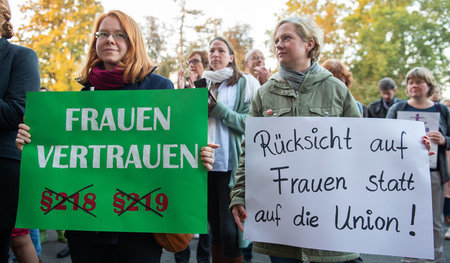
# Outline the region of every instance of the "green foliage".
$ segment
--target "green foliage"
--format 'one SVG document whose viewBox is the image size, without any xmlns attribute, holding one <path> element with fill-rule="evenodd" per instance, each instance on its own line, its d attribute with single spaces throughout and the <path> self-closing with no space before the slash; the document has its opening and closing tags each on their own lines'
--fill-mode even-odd
<svg viewBox="0 0 450 263">
<path fill-rule="evenodd" d="M 29 23 L 22 26 L 17 30 L 20 44 L 27 46 L 35 50 L 39 58 L 40 72 L 41 73 L 42 85 L 54 90 L 60 91 L 67 90 L 79 90 L 80 85 L 74 81 L 76 72 L 79 68 L 89 40 L 91 36 L 93 23 L 97 14 L 102 12 L 103 8 L 99 1 L 93 0 L 29 0 L 20 7 L 21 12 L 25 14 Z"/>
<path fill-rule="evenodd" d="M 377 83 L 382 77 L 390 77 L 394 79 L 398 86 L 402 86 L 406 73 L 415 66 L 425 66 L 434 72 L 435 77 L 439 80 L 448 74 L 449 58 L 444 54 L 444 50 L 450 48 L 449 18 L 450 0 L 400 0 L 396 1 L 382 0 L 356 0 L 346 1 L 346 5 L 342 5 L 343 1 L 321 0 L 288 0 L 286 4 L 286 10 L 281 16 L 288 16 L 307 15 L 313 17 L 325 33 L 325 51 L 322 56 L 321 61 L 329 57 L 341 59 L 349 65 L 354 77 L 352 92 L 357 99 L 366 104 L 379 98 Z M 397 93 L 398 97 L 405 98 L 404 89 L 400 88 Z"/>
<path fill-rule="evenodd" d="M 400 85 L 408 71 L 415 66 L 424 66 L 433 71 L 438 79 L 443 76 L 448 68 L 449 61 L 442 50 L 449 47 L 449 41 L 450 35 L 448 31 L 449 22 L 448 13 L 450 5 L 448 1 L 394 1 L 380 0 L 376 1 L 358 0 L 358 7 L 352 15 L 345 18 L 347 36 L 355 40 L 356 48 L 356 55 L 351 64 L 353 73 L 358 80 L 375 81 L 387 76 L 394 79 Z"/>
<path fill-rule="evenodd" d="M 347 38 L 343 37 L 343 16 L 349 12 L 349 8 L 339 0 L 290 0 L 286 2 L 286 8 L 282 13 L 278 15 L 279 19 L 283 19 L 289 17 L 294 17 L 307 16 L 313 18 L 321 29 L 324 31 L 324 42 L 325 44 L 322 49 L 321 56 L 321 60 L 324 61 L 329 58 L 343 59 L 345 54 L 345 50 L 349 43 Z"/>
</svg>

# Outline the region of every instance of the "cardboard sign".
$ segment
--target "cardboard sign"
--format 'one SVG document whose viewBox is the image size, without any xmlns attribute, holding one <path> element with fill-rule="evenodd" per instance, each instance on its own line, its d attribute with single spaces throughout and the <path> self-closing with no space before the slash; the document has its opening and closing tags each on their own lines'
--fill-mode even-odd
<svg viewBox="0 0 450 263">
<path fill-rule="evenodd" d="M 207 89 L 188 89 L 184 90 L 153 90 L 27 93 L 26 117 L 25 123 L 31 127 L 32 142 L 24 146 L 22 157 L 19 205 L 16 227 L 29 228 L 103 231 L 183 233 L 205 233 L 207 229 L 206 197 L 207 185 L 206 170 L 200 161 L 200 148 L 207 144 Z"/>
<path fill-rule="evenodd" d="M 248 215 L 245 224 L 244 238 L 249 240 L 326 250 L 427 258 L 433 258 L 433 234 L 430 175 L 427 151 L 421 140 L 426 133 L 422 122 L 382 119 L 289 117 L 281 118 L 248 118 L 246 126 L 246 207 Z"/>
</svg>

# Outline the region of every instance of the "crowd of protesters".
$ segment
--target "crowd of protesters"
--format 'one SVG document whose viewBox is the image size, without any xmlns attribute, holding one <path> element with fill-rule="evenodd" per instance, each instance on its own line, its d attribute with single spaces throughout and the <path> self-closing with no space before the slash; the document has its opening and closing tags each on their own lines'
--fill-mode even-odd
<svg viewBox="0 0 450 263">
<path fill-rule="evenodd" d="M 449 100 L 440 101 L 440 90 L 431 71 L 420 66 L 410 70 L 405 77 L 408 100 L 401 100 L 395 97 L 397 86 L 394 80 L 388 77 L 381 79 L 378 85 L 381 98 L 367 107 L 354 99 L 351 93 L 352 75 L 347 65 L 337 59 L 330 59 L 319 65 L 319 60 L 323 44 L 323 32 L 312 19 L 305 17 L 283 19 L 276 24 L 271 41 L 279 66 L 276 73 L 266 67 L 264 53 L 257 49 L 249 50 L 245 56 L 246 73 L 239 69 L 234 48 L 230 41 L 220 36 L 214 37 L 204 49 L 191 52 L 187 57 L 188 73 L 180 69 L 176 86 L 179 90 L 200 87 L 210 89 L 208 104 L 208 143 L 200 152 L 202 162 L 207 168 L 208 234 L 201 234 L 198 241 L 197 262 L 249 262 L 253 251 L 269 255 L 272 263 L 301 262 L 306 259 L 310 262 L 364 262 L 359 253 L 330 251 L 290 246 L 265 242 L 250 242 L 243 239 L 244 223 L 246 217 L 245 196 L 245 149 L 244 136 L 247 116 L 262 117 L 317 116 L 328 117 L 327 112 L 309 113 L 309 107 L 332 108 L 333 117 L 372 118 L 397 118 L 397 111 L 440 112 L 439 130 L 427 133 L 426 144 L 430 141 L 438 145 L 437 155 L 439 167 L 430 169 L 433 211 L 434 262 L 439 262 L 442 257 L 444 230 L 444 222 L 450 224 L 450 189 L 445 190 L 448 179 L 447 150 L 450 150 L 450 120 L 448 107 Z M 0 0 L 0 168 L 0 198 L 7 201 L 0 216 L 0 263 L 7 263 L 10 259 L 10 248 L 18 262 L 40 262 L 39 240 L 33 244 L 29 229 L 14 229 L 18 200 L 21 150 L 24 145 L 31 142 L 30 127 L 23 123 L 26 91 L 39 91 L 40 85 L 38 58 L 33 50 L 13 44 L 7 40 L 13 36 L 13 28 L 10 22 L 11 14 L 7 0 Z M 128 15 L 115 9 L 99 16 L 93 25 L 91 41 L 77 81 L 83 86 L 82 91 L 87 92 L 95 90 L 147 90 L 174 89 L 173 83 L 155 72 L 156 67 L 148 57 L 142 34 L 136 22 Z M 161 262 L 162 248 L 149 233 L 134 233 L 67 230 L 60 240 L 69 243 L 62 256 L 70 255 L 72 262 Z M 190 248 L 175 254 L 175 262 L 188 262 Z M 413 258 L 403 258 L 401 262 L 419 262 Z M 294 102 L 300 109 L 287 111 Z"/>
</svg>

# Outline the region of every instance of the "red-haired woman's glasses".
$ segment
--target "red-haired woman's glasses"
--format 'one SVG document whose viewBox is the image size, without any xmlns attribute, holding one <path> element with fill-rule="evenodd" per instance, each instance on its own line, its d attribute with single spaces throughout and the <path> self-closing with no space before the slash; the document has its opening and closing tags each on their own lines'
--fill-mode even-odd
<svg viewBox="0 0 450 263">
<path fill-rule="evenodd" d="M 100 32 L 95 32 L 95 34 L 94 34 L 97 39 L 101 39 L 102 40 L 107 39 L 110 35 L 116 40 L 124 40 L 128 38 L 128 35 L 124 33 L 116 33 Z"/>
</svg>

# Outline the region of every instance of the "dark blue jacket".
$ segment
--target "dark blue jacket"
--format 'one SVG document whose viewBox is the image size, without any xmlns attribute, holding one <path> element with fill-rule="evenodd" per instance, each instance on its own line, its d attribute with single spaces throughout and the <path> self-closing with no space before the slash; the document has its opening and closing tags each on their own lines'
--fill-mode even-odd
<svg viewBox="0 0 450 263">
<path fill-rule="evenodd" d="M 26 91 L 39 91 L 40 87 L 40 80 L 38 60 L 35 52 L 28 48 L 9 43 L 5 38 L 0 38 L 0 158 L 6 158 L 20 160 L 21 152 L 15 147 L 15 140 L 18 128 L 18 124 L 23 122 L 23 118 L 25 106 Z"/>
<path fill-rule="evenodd" d="M 111 245 L 117 243 L 121 234 L 117 232 L 106 232 L 84 231 L 66 231 L 65 235 L 69 240 L 70 242 L 83 244 L 100 245 Z M 130 83 L 118 90 L 145 90 L 168 89 L 174 89 L 172 82 L 162 76 L 151 73 L 141 82 L 137 83 Z M 147 236 L 152 239 L 152 234 L 140 233 L 136 233 L 134 234 L 143 238 Z M 83 87 L 81 91 L 87 91 L 91 90 L 92 85 L 89 83 Z M 126 235 L 132 235 L 129 233 L 123 233 Z"/>
</svg>

